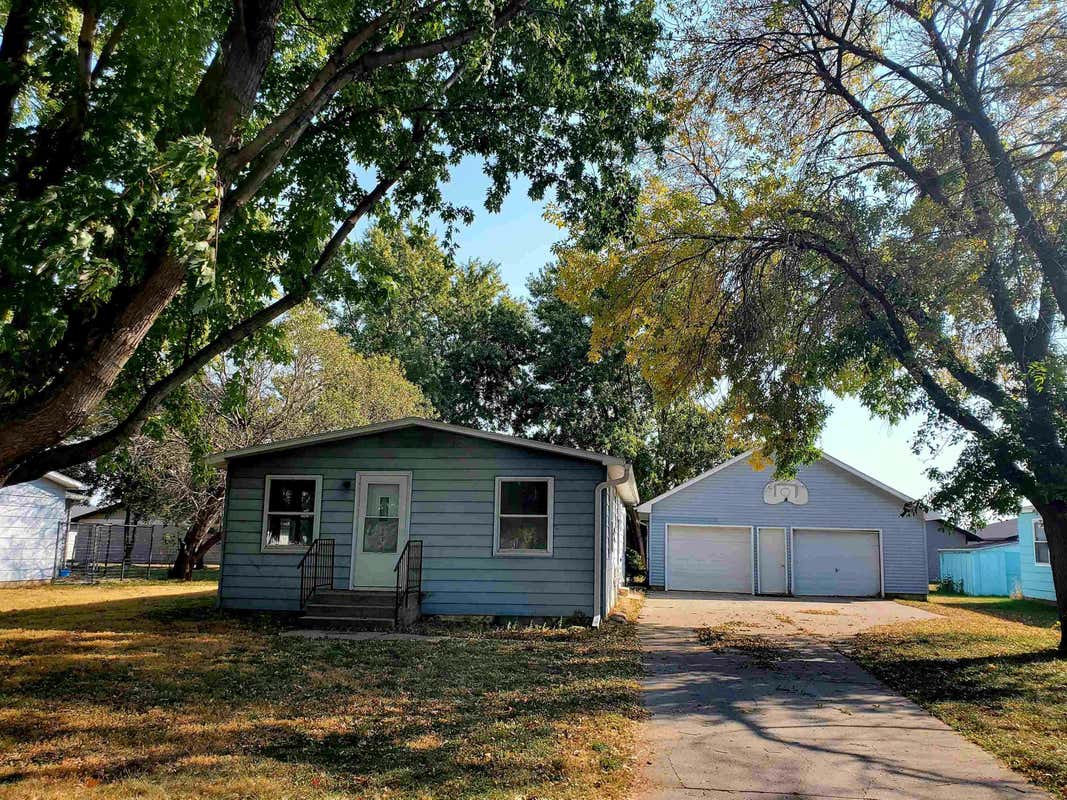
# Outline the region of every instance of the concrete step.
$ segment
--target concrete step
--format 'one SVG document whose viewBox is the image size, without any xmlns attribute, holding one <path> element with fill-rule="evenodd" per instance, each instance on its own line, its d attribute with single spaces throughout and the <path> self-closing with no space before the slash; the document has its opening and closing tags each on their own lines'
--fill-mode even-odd
<svg viewBox="0 0 1067 800">
<path fill-rule="evenodd" d="M 393 619 L 395 612 L 394 604 L 341 603 L 320 602 L 316 600 L 308 603 L 305 611 L 309 615 L 331 617 L 344 617 L 359 616 L 380 619 Z"/>
<path fill-rule="evenodd" d="M 332 628 L 355 627 L 359 628 L 372 627 L 379 628 L 384 627 L 393 628 L 393 622 L 392 615 L 387 619 L 361 616 L 357 615 L 349 616 L 325 616 L 306 614 L 300 618 L 301 626 L 309 628 Z"/>
<path fill-rule="evenodd" d="M 353 590 L 319 589 L 310 597 L 310 602 L 321 602 L 333 604 L 355 604 L 368 603 L 380 605 L 388 604 L 392 606 L 395 601 L 395 592 L 391 590 Z"/>
</svg>

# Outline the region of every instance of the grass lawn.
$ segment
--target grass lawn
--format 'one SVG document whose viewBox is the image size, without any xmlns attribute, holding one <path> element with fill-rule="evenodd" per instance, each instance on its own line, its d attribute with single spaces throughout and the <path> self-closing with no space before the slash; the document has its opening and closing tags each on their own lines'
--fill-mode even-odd
<svg viewBox="0 0 1067 800">
<path fill-rule="evenodd" d="M 1054 650 L 1060 636 L 1053 607 L 1032 601 L 930 594 L 930 603 L 908 603 L 936 613 L 939 618 L 872 630 L 853 639 L 847 653 L 884 680 L 1015 769 L 1062 797 L 1067 797 L 1067 660 L 1057 658 Z"/>
<path fill-rule="evenodd" d="M 471 632 L 462 638 L 436 642 L 362 642 L 314 641 L 277 636 L 281 623 L 270 617 L 231 617 L 213 610 L 214 582 L 196 584 L 141 583 L 0 590 L 0 798 L 202 798 L 621 798 L 632 785 L 634 735 L 641 710 L 638 692 L 639 654 L 632 623 L 611 623 L 599 632 L 582 629 Z"/>
</svg>

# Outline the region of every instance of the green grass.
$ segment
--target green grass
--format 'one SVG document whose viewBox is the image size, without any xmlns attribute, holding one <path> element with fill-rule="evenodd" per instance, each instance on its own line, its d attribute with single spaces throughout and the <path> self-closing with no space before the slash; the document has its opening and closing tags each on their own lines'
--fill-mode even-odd
<svg viewBox="0 0 1067 800">
<path fill-rule="evenodd" d="M 228 616 L 215 610 L 213 584 L 115 584 L 92 586 L 58 586 L 0 591 L 0 797 L 5 798 L 490 798 L 622 798 L 632 789 L 634 733 L 641 714 L 637 682 L 641 662 L 632 623 L 611 624 L 600 630 L 557 628 L 476 632 L 442 642 L 314 641 L 278 636 L 283 623 L 271 616 Z"/>
<path fill-rule="evenodd" d="M 884 680 L 1003 761 L 1062 798 L 1067 796 L 1067 660 L 1055 654 L 1059 631 L 1054 608 L 1041 602 L 977 597 L 931 594 L 929 603 L 908 603 L 936 613 L 939 618 L 872 630 L 853 639 L 847 653 Z"/>
</svg>

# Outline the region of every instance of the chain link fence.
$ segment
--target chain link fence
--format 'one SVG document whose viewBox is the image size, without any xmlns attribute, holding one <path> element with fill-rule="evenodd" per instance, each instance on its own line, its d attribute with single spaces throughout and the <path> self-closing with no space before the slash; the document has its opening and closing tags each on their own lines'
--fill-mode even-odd
<svg viewBox="0 0 1067 800">
<path fill-rule="evenodd" d="M 92 583 L 103 580 L 126 580 L 131 579 L 150 580 L 166 578 L 179 553 L 185 531 L 184 527 L 163 525 L 128 525 L 105 522 L 73 522 L 59 524 L 56 547 L 57 556 L 53 579 L 59 582 Z M 216 545 L 207 551 L 200 564 L 195 565 L 194 577 L 208 577 L 210 573 L 217 572 L 220 561 L 220 547 Z"/>
</svg>

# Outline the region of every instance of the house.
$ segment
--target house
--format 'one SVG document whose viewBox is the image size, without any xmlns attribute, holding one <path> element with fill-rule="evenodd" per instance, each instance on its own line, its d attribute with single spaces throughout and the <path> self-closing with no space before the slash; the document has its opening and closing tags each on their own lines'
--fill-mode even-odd
<svg viewBox="0 0 1067 800">
<path fill-rule="evenodd" d="M 951 580 L 955 589 L 963 594 L 973 596 L 1016 596 L 1021 590 L 1020 559 L 1017 541 L 1004 541 L 960 548 L 942 549 L 938 554 L 942 579 Z"/>
<path fill-rule="evenodd" d="M 942 578 L 939 551 L 947 549 L 956 549 L 963 548 L 970 544 L 977 544 L 981 542 L 980 537 L 967 530 L 952 523 L 938 512 L 927 513 L 925 521 L 928 575 L 929 582 L 936 582 Z"/>
<path fill-rule="evenodd" d="M 1055 601 L 1055 597 L 1049 549 L 1041 519 L 1033 507 L 1028 505 L 1023 507 L 1017 520 L 1018 548 L 1020 564 L 1021 594 L 1027 598 Z"/>
<path fill-rule="evenodd" d="M 670 589 L 751 594 L 829 596 L 926 596 L 928 581 L 925 520 L 902 512 L 911 498 L 824 453 L 818 461 L 801 468 L 795 480 L 775 480 L 772 468 L 756 469 L 748 451 L 638 506 L 638 513 L 648 518 L 650 585 Z"/>
<path fill-rule="evenodd" d="M 1019 538 L 1018 517 L 1013 517 L 992 523 L 973 532 L 980 540 L 974 544 L 981 545 L 1011 543 L 1017 542 Z"/>
<path fill-rule="evenodd" d="M 0 531 L 3 537 L 0 546 L 0 582 L 30 582 L 52 580 L 56 566 L 66 548 L 66 527 L 71 507 L 76 503 L 85 500 L 86 485 L 58 472 L 49 472 L 39 479 L 9 486 L 0 489 Z"/>
<path fill-rule="evenodd" d="M 307 605 L 316 615 L 349 615 L 344 603 L 391 607 L 401 562 L 421 554 L 421 611 L 426 614 L 549 617 L 580 615 L 596 621 L 611 610 L 623 579 L 626 505 L 639 502 L 631 466 L 617 457 L 417 418 L 404 419 L 220 453 L 210 459 L 228 470 L 219 602 L 226 608 L 296 610 L 304 603 L 301 566 L 315 561 L 314 573 L 326 572 L 326 584 Z"/>
</svg>

